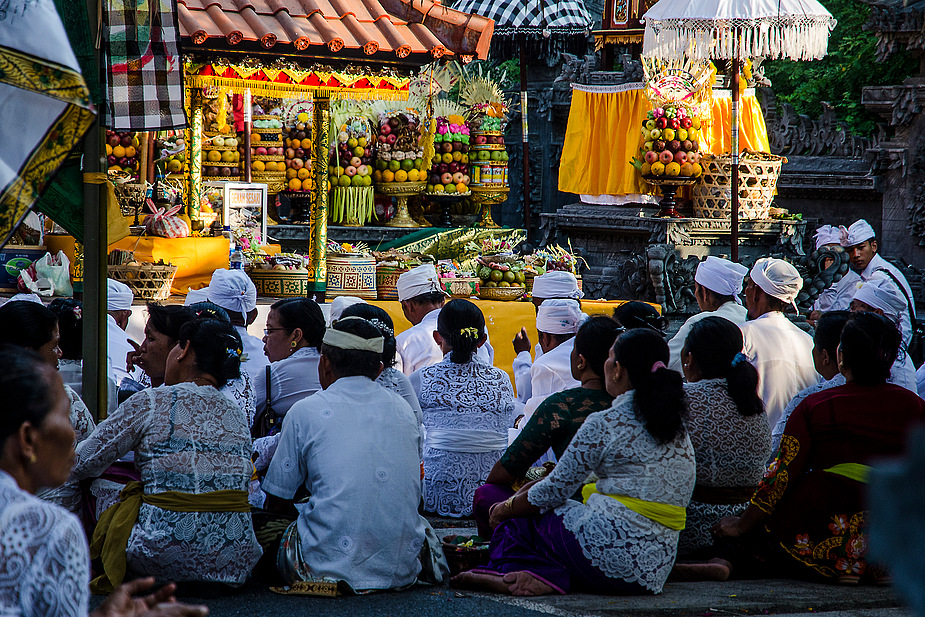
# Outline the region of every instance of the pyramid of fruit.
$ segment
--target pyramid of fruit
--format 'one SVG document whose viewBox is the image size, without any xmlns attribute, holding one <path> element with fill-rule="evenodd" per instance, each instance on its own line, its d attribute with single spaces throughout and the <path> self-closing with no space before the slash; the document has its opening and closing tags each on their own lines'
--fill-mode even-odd
<svg viewBox="0 0 925 617">
<path fill-rule="evenodd" d="M 240 176 L 240 154 L 238 150 L 239 141 L 233 133 L 217 133 L 206 131 L 202 147 L 202 176 L 208 180 L 237 180 Z"/>
<path fill-rule="evenodd" d="M 434 136 L 434 152 L 426 189 L 427 193 L 468 194 L 470 181 L 469 166 L 470 130 L 463 115 L 452 114 L 448 116 L 436 117 L 436 130 Z"/>
<path fill-rule="evenodd" d="M 337 135 L 331 146 L 328 163 L 330 191 L 329 213 L 332 222 L 348 225 L 362 225 L 374 217 L 373 165 L 375 145 L 372 129 L 367 119 L 361 116 L 350 116 L 342 119 L 335 116 L 335 121 L 340 120 Z"/>
<path fill-rule="evenodd" d="M 266 183 L 270 193 L 276 193 L 286 188 L 286 167 L 282 137 L 282 122 L 280 118 L 280 109 L 275 107 L 265 114 L 262 105 L 253 105 L 251 144 L 251 161 L 252 181 L 260 183 Z"/>
<path fill-rule="evenodd" d="M 523 287 L 527 276 L 524 270 L 525 265 L 523 261 L 512 256 L 500 255 L 489 256 L 484 255 L 478 258 L 478 276 L 481 282 L 481 286 L 485 288 L 502 287 Z"/>
<path fill-rule="evenodd" d="M 470 76 L 460 90 L 460 99 L 469 109 L 472 140 L 470 150 L 471 186 L 477 189 L 501 188 L 508 186 L 508 153 L 506 152 L 504 134 L 509 120 L 508 115 L 509 107 L 504 93 L 497 82 L 483 75 Z"/>
<path fill-rule="evenodd" d="M 632 163 L 644 177 L 698 177 L 702 175 L 702 168 L 700 164 L 701 128 L 701 119 L 682 105 L 666 105 L 649 111 L 641 129 L 643 145 L 640 149 L 640 157 L 634 158 Z"/>
<path fill-rule="evenodd" d="M 380 112 L 378 116 L 379 124 L 374 179 L 378 183 L 387 183 L 420 182 L 426 179 L 423 156 L 424 152 L 420 142 L 420 126 L 417 114 L 407 109 L 399 111 Z"/>
<path fill-rule="evenodd" d="M 285 148 L 284 152 L 286 169 L 287 191 L 310 191 L 313 185 L 312 170 L 312 150 L 310 118 L 308 113 L 302 112 L 297 115 L 295 124 L 287 129 L 284 142 Z"/>
<path fill-rule="evenodd" d="M 139 163 L 140 155 L 138 151 L 139 141 L 136 135 L 131 132 L 118 132 L 107 130 L 105 151 L 107 156 L 107 163 L 109 171 L 124 171 L 137 177 L 139 170 Z"/>
<path fill-rule="evenodd" d="M 160 167 L 162 171 L 167 173 L 169 179 L 178 179 L 182 177 L 184 171 L 186 160 L 186 144 L 184 139 L 178 135 L 171 136 L 156 140 L 155 145 L 156 162 Z"/>
</svg>

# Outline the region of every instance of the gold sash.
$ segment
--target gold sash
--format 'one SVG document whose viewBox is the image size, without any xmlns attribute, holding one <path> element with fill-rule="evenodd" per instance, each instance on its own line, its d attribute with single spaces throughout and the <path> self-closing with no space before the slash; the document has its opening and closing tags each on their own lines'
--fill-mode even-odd
<svg viewBox="0 0 925 617">
<path fill-rule="evenodd" d="M 593 493 L 602 494 L 618 501 L 631 510 L 651 520 L 679 532 L 686 527 L 686 508 L 674 505 L 648 501 L 623 495 L 605 494 L 601 493 L 597 490 L 596 483 L 585 485 L 582 489 L 582 499 L 585 504 Z"/>
<path fill-rule="evenodd" d="M 246 490 L 223 490 L 199 494 L 194 494 L 170 491 L 149 495 L 144 495 L 142 482 L 133 481 L 128 483 L 120 494 L 120 501 L 109 508 L 102 514 L 94 531 L 90 547 L 91 559 L 102 558 L 104 573 L 91 582 L 91 592 L 105 594 L 110 593 L 123 581 L 126 570 L 126 548 L 133 528 L 137 520 L 141 504 L 146 503 L 166 510 L 182 512 L 251 512 Z"/>
</svg>

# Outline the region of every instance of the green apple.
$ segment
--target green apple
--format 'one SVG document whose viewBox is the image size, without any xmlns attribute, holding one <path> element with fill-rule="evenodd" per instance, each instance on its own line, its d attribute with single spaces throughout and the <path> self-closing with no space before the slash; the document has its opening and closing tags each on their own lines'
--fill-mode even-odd
<svg viewBox="0 0 925 617">
<path fill-rule="evenodd" d="M 651 131 L 651 130 L 656 128 L 656 124 L 654 120 L 655 119 L 647 119 L 645 123 L 645 128 Z"/>
<path fill-rule="evenodd" d="M 653 128 L 649 133 L 649 140 L 654 141 L 656 141 L 660 139 L 662 134 L 662 131 L 657 128 Z"/>
</svg>

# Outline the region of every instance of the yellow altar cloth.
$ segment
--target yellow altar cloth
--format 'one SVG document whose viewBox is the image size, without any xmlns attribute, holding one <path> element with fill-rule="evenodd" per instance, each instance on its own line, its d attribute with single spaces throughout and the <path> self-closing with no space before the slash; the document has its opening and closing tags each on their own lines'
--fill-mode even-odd
<svg viewBox="0 0 925 617">
<path fill-rule="evenodd" d="M 740 98 L 740 115 L 739 138 L 740 151 L 747 149 L 757 152 L 770 152 L 769 140 L 766 125 L 759 102 L 756 98 L 754 89 L 745 89 Z M 709 134 L 705 134 L 709 146 L 708 151 L 716 156 L 731 152 L 731 90 L 714 90 Z"/>
</svg>

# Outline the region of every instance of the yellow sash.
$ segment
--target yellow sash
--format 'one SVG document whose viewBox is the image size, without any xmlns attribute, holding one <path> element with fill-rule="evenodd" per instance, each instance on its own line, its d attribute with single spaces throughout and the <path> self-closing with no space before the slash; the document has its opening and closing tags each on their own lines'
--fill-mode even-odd
<svg viewBox="0 0 925 617">
<path fill-rule="evenodd" d="M 120 494 L 120 501 L 109 508 L 102 514 L 94 531 L 90 547 L 91 559 L 102 558 L 104 573 L 91 582 L 92 593 L 110 593 L 123 581 L 126 570 L 126 549 L 133 527 L 137 521 L 141 504 L 146 503 L 167 510 L 182 512 L 251 512 L 246 491 L 224 490 L 200 494 L 193 494 L 171 491 L 148 495 L 143 494 L 143 483 L 134 481 L 128 483 Z"/>
<path fill-rule="evenodd" d="M 686 509 L 680 506 L 658 503 L 621 495 L 603 494 L 618 501 L 631 510 L 653 521 L 661 524 L 673 530 L 680 531 L 686 527 Z M 585 485 L 582 489 L 582 499 L 586 504 L 591 494 L 600 494 L 595 483 Z"/>
<path fill-rule="evenodd" d="M 871 470 L 871 467 L 858 463 L 842 463 L 826 469 L 823 471 L 843 476 L 861 483 L 868 483 Z"/>
</svg>

